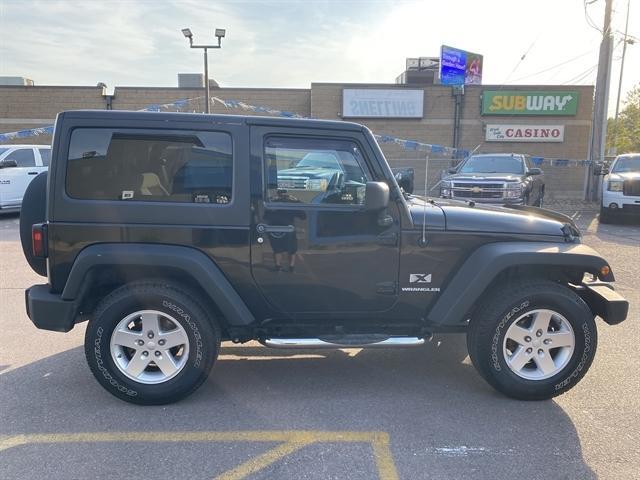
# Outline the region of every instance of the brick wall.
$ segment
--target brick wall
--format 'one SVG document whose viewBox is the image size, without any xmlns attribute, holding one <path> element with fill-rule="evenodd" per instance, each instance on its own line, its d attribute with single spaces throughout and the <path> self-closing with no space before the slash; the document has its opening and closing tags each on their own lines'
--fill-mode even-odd
<svg viewBox="0 0 640 480">
<path fill-rule="evenodd" d="M 593 86 L 509 86 L 508 90 L 578 90 L 580 94 L 577 115 L 564 117 L 494 116 L 480 116 L 481 93 L 483 89 L 500 89 L 500 86 L 468 86 L 464 94 L 460 146 L 468 150 L 479 146 L 479 152 L 515 152 L 551 158 L 583 159 L 587 158 Z M 15 86 L 1 86 L 0 91 L 0 133 L 51 125 L 58 112 L 73 109 L 107 109 L 107 100 L 101 87 Z M 313 83 L 310 89 L 221 88 L 211 90 L 211 95 L 228 100 L 235 100 L 322 119 L 341 119 L 343 88 L 406 88 L 397 85 L 345 84 Z M 353 119 L 366 125 L 374 132 L 429 143 L 452 146 L 454 101 L 449 87 L 434 85 L 424 87 L 424 115 L 422 119 Z M 165 104 L 180 99 L 202 97 L 183 111 L 204 111 L 204 89 L 116 87 L 112 101 L 112 109 L 138 110 L 154 104 Z M 565 124 L 565 141 L 561 143 L 484 143 L 484 128 L 487 123 L 554 124 Z M 562 167 L 543 165 L 548 195 L 560 198 L 580 198 L 585 168 L 574 166 Z M 382 149 L 393 167 L 413 166 L 416 170 L 416 188 L 423 188 L 424 170 L 424 158 L 419 152 L 407 151 L 395 144 L 381 144 Z M 451 165 L 451 158 L 432 157 L 429 170 L 429 185 L 433 185 L 440 179 L 440 172 Z M 212 113 L 252 114 L 240 109 L 228 109 L 216 102 L 212 107 Z M 50 135 L 28 138 L 29 143 L 47 144 L 51 142 Z M 24 143 L 25 139 L 16 139 L 11 143 Z"/>
<path fill-rule="evenodd" d="M 307 89 L 265 89 L 243 88 L 210 89 L 211 95 L 227 100 L 237 100 L 249 104 L 267 106 L 274 109 L 293 112 L 305 116 L 310 116 L 310 100 L 311 92 Z M 205 106 L 204 98 L 205 94 L 204 89 L 156 88 L 116 87 L 114 91 L 113 110 L 139 110 L 154 104 L 163 104 L 172 102 L 179 99 L 192 98 L 198 98 L 182 111 L 204 112 Z M 211 106 L 212 113 L 224 113 L 240 115 L 252 113 L 237 109 L 228 109 L 215 101 Z"/>
<path fill-rule="evenodd" d="M 102 87 L 96 87 L 20 86 L 0 86 L 0 133 L 1 133 L 52 125 L 58 112 L 66 110 L 79 109 L 105 109 L 105 104 Z M 44 144 L 51 144 L 51 136 L 39 136 L 28 138 L 27 143 Z M 8 143 L 25 143 L 25 139 L 16 139 Z"/>
</svg>

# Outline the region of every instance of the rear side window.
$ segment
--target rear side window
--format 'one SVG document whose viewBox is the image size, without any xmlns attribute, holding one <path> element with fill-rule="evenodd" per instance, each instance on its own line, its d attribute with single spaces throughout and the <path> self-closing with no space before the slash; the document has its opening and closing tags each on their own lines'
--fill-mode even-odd
<svg viewBox="0 0 640 480">
<path fill-rule="evenodd" d="M 36 166 L 34 153 L 32 148 L 21 148 L 23 149 L 18 149 L 10 153 L 4 160 L 12 160 L 16 161 L 18 167 L 32 167 Z"/>
<path fill-rule="evenodd" d="M 232 141 L 229 133 L 200 131 L 111 129 L 78 128 L 72 132 L 67 168 L 66 186 L 69 197 L 80 199 L 228 204 L 232 197 Z"/>
<path fill-rule="evenodd" d="M 51 150 L 49 149 L 39 149 L 39 151 L 41 158 L 43 166 L 49 166 L 50 162 L 50 158 Z"/>
</svg>

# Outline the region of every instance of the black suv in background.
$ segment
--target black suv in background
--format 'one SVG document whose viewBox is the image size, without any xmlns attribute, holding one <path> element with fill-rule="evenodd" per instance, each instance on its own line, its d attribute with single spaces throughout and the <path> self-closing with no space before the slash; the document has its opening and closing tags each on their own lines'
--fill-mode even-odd
<svg viewBox="0 0 640 480">
<path fill-rule="evenodd" d="M 449 170 L 447 174 L 443 176 L 440 187 L 441 197 L 465 200 L 473 200 L 474 202 L 485 203 L 542 206 L 544 200 L 545 186 L 541 176 L 543 172 L 540 168 L 531 167 L 531 161 L 528 156 L 519 154 L 475 154 L 462 161 L 458 166 Z"/>
<path fill-rule="evenodd" d="M 580 233 L 569 217 L 533 207 L 485 207 L 476 203 L 413 196 L 400 187 L 371 132 L 361 125 L 346 122 L 193 114 L 109 111 L 74 111 L 57 115 L 49 173 L 37 176 L 26 192 L 20 222 L 22 245 L 30 266 L 48 280 L 26 290 L 27 313 L 37 328 L 66 332 L 86 320 L 85 355 L 93 374 L 107 391 L 126 401 L 144 404 L 168 403 L 189 395 L 203 383 L 217 358 L 221 341 L 245 342 L 256 340 L 269 347 L 290 348 L 404 347 L 421 345 L 435 332 L 466 332 L 470 359 L 488 383 L 505 394 L 522 399 L 546 399 L 567 391 L 585 375 L 594 357 L 597 340 L 595 315 L 612 325 L 625 320 L 629 304 L 609 285 L 614 279 L 610 266 L 596 251 L 581 243 Z"/>
</svg>

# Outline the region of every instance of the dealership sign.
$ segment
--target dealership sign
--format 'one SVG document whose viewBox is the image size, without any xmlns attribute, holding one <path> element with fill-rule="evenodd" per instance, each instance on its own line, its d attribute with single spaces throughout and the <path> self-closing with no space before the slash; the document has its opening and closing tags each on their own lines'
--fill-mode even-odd
<svg viewBox="0 0 640 480">
<path fill-rule="evenodd" d="M 579 95 L 577 91 L 505 91 L 497 90 L 495 91 L 484 91 L 482 95 L 482 115 L 576 115 Z"/>
<path fill-rule="evenodd" d="M 491 142 L 564 142 L 564 125 L 531 125 L 507 124 L 505 125 L 487 125 L 485 137 L 486 141 Z"/>
<path fill-rule="evenodd" d="M 440 59 L 440 82 L 444 85 L 459 85 L 482 84 L 482 70 L 483 56 L 475 53 L 469 52 L 452 47 L 442 45 Z"/>
<path fill-rule="evenodd" d="M 343 98 L 342 117 L 375 118 L 423 118 L 424 93 L 423 89 L 343 89 Z"/>
</svg>

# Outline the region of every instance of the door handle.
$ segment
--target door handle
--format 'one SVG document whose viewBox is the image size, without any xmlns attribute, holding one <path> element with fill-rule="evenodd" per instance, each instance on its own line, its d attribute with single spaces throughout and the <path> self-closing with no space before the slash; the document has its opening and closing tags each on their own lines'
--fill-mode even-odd
<svg viewBox="0 0 640 480">
<path fill-rule="evenodd" d="M 377 236 L 377 241 L 379 245 L 396 246 L 397 246 L 398 242 L 398 237 L 397 233 L 393 232 L 389 233 L 383 234 Z"/>
<path fill-rule="evenodd" d="M 37 172 L 28 172 L 28 175 L 36 175 L 39 173 Z"/>
<path fill-rule="evenodd" d="M 256 229 L 259 234 L 268 233 L 292 233 L 295 231 L 295 227 L 292 225 L 274 225 L 258 224 Z"/>
</svg>

